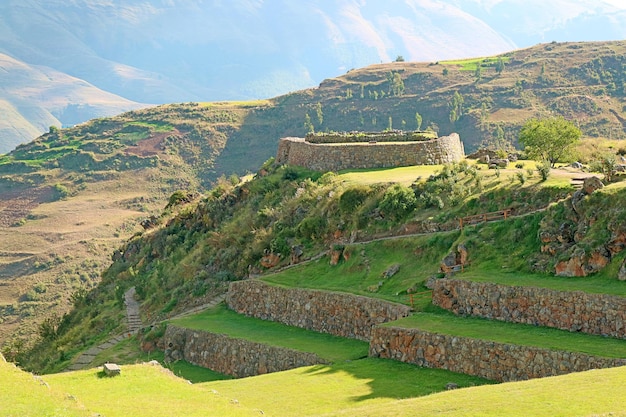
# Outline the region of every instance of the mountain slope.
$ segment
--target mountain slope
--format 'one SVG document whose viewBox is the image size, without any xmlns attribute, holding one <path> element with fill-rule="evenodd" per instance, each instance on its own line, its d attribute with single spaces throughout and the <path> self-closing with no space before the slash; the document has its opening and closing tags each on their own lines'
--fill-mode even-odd
<svg viewBox="0 0 626 417">
<path fill-rule="evenodd" d="M 316 131 L 384 130 L 389 127 L 415 130 L 420 115 L 422 129 L 429 127 L 443 135 L 459 131 L 468 153 L 484 144 L 505 151 L 514 147 L 521 124 L 528 118 L 559 114 L 577 122 L 590 142 L 589 148 L 579 156 L 584 163 L 599 158 L 603 150 L 594 144 L 592 138 L 623 138 L 624 77 L 621 65 L 626 51 L 626 42 L 597 43 L 550 43 L 501 55 L 506 67 L 500 74 L 494 69 L 498 57 L 434 63 L 390 63 L 366 67 L 323 82 L 318 88 L 301 91 L 267 100 L 251 102 L 195 103 L 166 105 L 134 111 L 113 118 L 96 120 L 68 129 L 50 132 L 0 158 L 0 279 L 0 306 L 4 329 L 31 335 L 45 315 L 62 314 L 70 307 L 69 295 L 91 288 L 99 282 L 99 272 L 109 265 L 111 252 L 126 238 L 142 230 L 138 223 L 160 212 L 175 190 L 205 191 L 217 183 L 227 188 L 231 175 L 257 171 L 266 160 L 275 155 L 280 137 L 303 136 L 312 125 Z M 450 118 L 454 97 L 464 99 L 456 120 Z M 622 146 L 618 142 L 611 144 L 613 154 Z M 403 90 L 389 81 L 401 79 Z M 477 65 L 481 68 L 480 80 L 476 76 Z M 307 115 L 311 126 L 305 126 Z"/>
<path fill-rule="evenodd" d="M 4 54 L 0 54 L 0 70 L 3 74 L 0 80 L 0 111 L 3 116 L 0 120 L 0 153 L 6 153 L 21 143 L 28 142 L 47 130 L 50 126 L 73 125 L 96 117 L 109 116 L 144 106 L 99 89 L 83 81 L 47 67 L 28 65 Z"/>
</svg>

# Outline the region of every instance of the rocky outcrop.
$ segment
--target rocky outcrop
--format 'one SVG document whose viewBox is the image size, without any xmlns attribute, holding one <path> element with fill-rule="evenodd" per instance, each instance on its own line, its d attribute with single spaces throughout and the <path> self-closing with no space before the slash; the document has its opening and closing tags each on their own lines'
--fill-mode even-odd
<svg viewBox="0 0 626 417">
<path fill-rule="evenodd" d="M 569 204 L 553 215 L 548 215 L 542 222 L 539 237 L 541 244 L 541 251 L 547 262 L 553 262 L 555 276 L 575 277 L 588 276 L 601 270 L 607 266 L 615 256 L 626 248 L 626 227 L 620 219 L 619 214 L 623 208 L 616 207 L 610 208 L 599 199 L 594 200 L 589 197 L 604 186 L 598 177 L 590 177 L 585 179 L 582 188 L 574 193 Z M 562 259 L 555 260 L 547 258 L 557 256 Z M 601 222 L 610 216 L 612 220 Z M 611 236 L 606 239 L 607 231 Z"/>
<path fill-rule="evenodd" d="M 602 294 L 590 294 L 578 291 L 566 292 L 533 287 L 510 286 L 448 279 L 438 279 L 433 284 L 433 304 L 453 312 L 458 315 L 467 315 L 512 322 L 551 327 L 576 332 L 580 332 L 626 339 L 626 298 Z"/>
<path fill-rule="evenodd" d="M 626 365 L 626 359 L 603 358 L 579 353 L 508 344 L 456 336 L 431 333 L 417 329 L 409 329 L 397 327 L 379 326 L 374 329 L 370 346 L 369 356 L 387 358 L 431 368 L 443 369 L 499 381 L 514 381 L 551 376 L 600 368 L 614 367 Z"/>
<path fill-rule="evenodd" d="M 408 306 L 350 294 L 272 286 L 257 280 L 231 282 L 226 300 L 228 306 L 238 313 L 266 320 L 276 321 L 289 325 L 343 337 L 369 341 L 372 327 L 378 324 L 399 319 L 409 315 L 410 310 Z"/>
<path fill-rule="evenodd" d="M 253 342 L 204 331 L 182 328 L 169 324 L 163 339 L 166 348 L 165 353 L 166 362 L 170 361 L 183 360 L 228 375 L 236 377 L 245 377 L 287 370 L 305 366 L 329 363 L 314 354 Z"/>
</svg>

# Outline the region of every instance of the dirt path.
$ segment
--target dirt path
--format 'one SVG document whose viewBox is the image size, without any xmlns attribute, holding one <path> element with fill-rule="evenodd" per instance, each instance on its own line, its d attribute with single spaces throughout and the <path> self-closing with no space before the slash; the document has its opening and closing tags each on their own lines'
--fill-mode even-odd
<svg viewBox="0 0 626 417">
<path fill-rule="evenodd" d="M 139 304 L 135 298 L 136 291 L 134 286 L 124 293 L 128 330 L 123 334 L 115 336 L 100 345 L 95 346 L 80 354 L 77 358 L 65 371 L 74 371 L 84 369 L 91 366 L 97 355 L 124 340 L 129 338 L 138 333 L 138 331 L 144 327 L 140 317 L 140 313 Z M 167 319 L 169 320 L 186 316 L 214 307 L 224 301 L 226 295 L 222 294 L 214 298 L 207 303 L 192 308 Z"/>
</svg>

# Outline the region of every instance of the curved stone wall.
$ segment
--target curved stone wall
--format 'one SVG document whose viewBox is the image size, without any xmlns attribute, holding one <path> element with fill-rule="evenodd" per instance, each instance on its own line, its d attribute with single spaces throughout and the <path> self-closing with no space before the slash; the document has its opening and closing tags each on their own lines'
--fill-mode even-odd
<svg viewBox="0 0 626 417">
<path fill-rule="evenodd" d="M 466 374 L 478 376 L 497 381 L 514 381 L 551 376 L 600 368 L 626 366 L 626 359 L 601 358 L 580 353 L 543 349 L 534 347 L 505 344 L 469 338 L 431 333 L 415 329 L 382 326 L 374 329 L 370 346 L 370 356 L 393 359 L 426 367 L 443 369 Z"/>
<path fill-rule="evenodd" d="M 236 377 L 245 377 L 287 370 L 312 365 L 328 363 L 313 353 L 301 352 L 295 350 L 262 344 L 203 331 L 178 327 L 170 324 L 167 328 L 163 339 L 166 350 L 166 357 L 171 356 L 177 359 L 183 359 L 193 364 Z"/>
<path fill-rule="evenodd" d="M 231 282 L 226 299 L 228 307 L 241 314 L 267 320 L 276 321 L 288 325 L 349 338 L 369 341 L 373 326 L 408 316 L 411 310 L 408 306 L 350 294 L 272 286 L 257 280 Z"/>
<path fill-rule="evenodd" d="M 381 168 L 405 166 L 442 164 L 460 161 L 465 156 L 463 144 L 458 134 L 454 133 L 448 136 L 422 141 L 401 142 L 325 143 L 311 143 L 302 138 L 284 138 L 280 140 L 276 159 L 276 163 L 300 166 L 319 171 L 339 171 L 348 169 L 367 168 Z"/>
<path fill-rule="evenodd" d="M 534 287 L 510 286 L 450 279 L 439 279 L 434 282 L 432 301 L 436 305 L 460 315 L 470 315 L 510 322 L 523 323 L 556 328 L 571 331 L 622 338 L 626 338 L 626 298 L 602 294 L 591 294 L 578 291 L 566 292 Z"/>
</svg>

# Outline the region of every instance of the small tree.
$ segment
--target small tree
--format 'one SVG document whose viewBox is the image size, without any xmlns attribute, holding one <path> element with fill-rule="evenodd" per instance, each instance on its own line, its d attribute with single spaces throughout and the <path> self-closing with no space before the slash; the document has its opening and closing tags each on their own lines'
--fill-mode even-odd
<svg viewBox="0 0 626 417">
<path fill-rule="evenodd" d="M 420 130 L 421 128 L 422 123 L 423 119 L 421 115 L 420 115 L 417 111 L 415 115 L 416 125 L 416 130 Z"/>
<path fill-rule="evenodd" d="M 574 145 L 580 138 L 582 133 L 574 124 L 560 117 L 546 119 L 531 119 L 525 123 L 520 132 L 519 137 L 519 143 L 523 145 L 528 157 L 534 159 L 548 162 L 553 168 L 557 162 L 565 160 L 571 157 Z"/>
<path fill-rule="evenodd" d="M 505 69 L 505 65 L 504 61 L 502 57 L 499 57 L 495 65 L 495 69 L 497 74 L 501 74 L 504 70 Z"/>
</svg>

